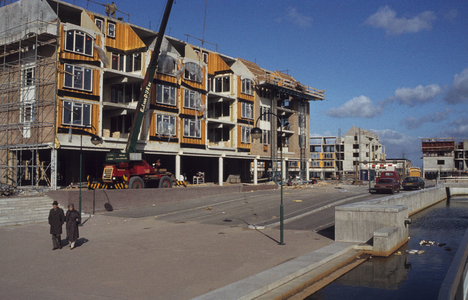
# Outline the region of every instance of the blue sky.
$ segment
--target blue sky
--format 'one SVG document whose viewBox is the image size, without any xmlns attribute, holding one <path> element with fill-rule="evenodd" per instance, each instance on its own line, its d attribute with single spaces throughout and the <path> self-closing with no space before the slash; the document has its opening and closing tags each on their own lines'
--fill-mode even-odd
<svg viewBox="0 0 468 300">
<path fill-rule="evenodd" d="M 311 103 L 311 135 L 338 135 L 339 128 L 344 135 L 352 125 L 371 130 L 379 136 L 390 158 L 405 156 L 421 167 L 421 138 L 436 137 L 468 138 L 468 0 L 424 0 L 386 1 L 374 0 L 352 1 L 321 0 L 273 1 L 246 0 L 230 1 L 220 0 L 175 0 L 166 34 L 182 40 L 187 40 L 186 34 L 200 38 L 204 37 L 207 42 L 218 44 L 218 51 L 232 57 L 239 57 L 255 62 L 264 69 L 284 71 L 303 84 L 325 91 L 326 100 Z M 129 14 L 131 23 L 147 28 L 158 29 L 166 1 L 162 0 L 140 0 L 136 1 L 116 1 L 117 8 Z M 89 10 L 105 13 L 103 7 L 89 2 Z M 86 8 L 86 0 L 66 1 Z M 189 37 L 188 42 L 197 45 L 202 44 L 198 41 Z M 205 43 L 207 49 L 216 50 L 215 46 Z M 205 1 L 207 5 L 204 33 Z"/>
</svg>

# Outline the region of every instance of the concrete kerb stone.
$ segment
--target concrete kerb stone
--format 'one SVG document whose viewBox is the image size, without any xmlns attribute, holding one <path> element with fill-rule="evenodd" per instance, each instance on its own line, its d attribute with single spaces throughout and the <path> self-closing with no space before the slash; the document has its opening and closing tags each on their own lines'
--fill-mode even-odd
<svg viewBox="0 0 468 300">
<path fill-rule="evenodd" d="M 220 299 L 229 300 L 239 299 L 246 300 L 254 299 L 268 292 L 321 266 L 343 255 L 354 248 L 355 244 L 351 243 L 336 243 L 317 250 L 277 266 L 221 288 L 197 297 L 192 300 L 216 300 Z"/>
</svg>

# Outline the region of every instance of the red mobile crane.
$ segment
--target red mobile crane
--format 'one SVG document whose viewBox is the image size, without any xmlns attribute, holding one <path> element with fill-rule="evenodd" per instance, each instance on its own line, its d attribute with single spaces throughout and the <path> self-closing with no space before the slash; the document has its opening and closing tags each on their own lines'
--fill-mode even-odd
<svg viewBox="0 0 468 300">
<path fill-rule="evenodd" d="M 143 158 L 143 153 L 137 151 L 136 147 L 139 134 L 140 134 L 142 123 L 148 105 L 151 88 L 157 68 L 160 49 L 163 40 L 164 34 L 173 2 L 173 0 L 168 0 L 158 34 L 154 50 L 143 81 L 138 103 L 130 133 L 125 150 L 121 151 L 112 151 L 106 154 L 106 164 L 102 176 L 103 183 L 116 186 L 121 188 L 126 187 L 133 189 L 144 188 L 149 181 L 159 181 L 159 188 L 168 188 L 172 187 L 172 174 L 163 169 L 159 168 L 160 164 L 159 161 L 153 166 L 149 165 Z"/>
</svg>

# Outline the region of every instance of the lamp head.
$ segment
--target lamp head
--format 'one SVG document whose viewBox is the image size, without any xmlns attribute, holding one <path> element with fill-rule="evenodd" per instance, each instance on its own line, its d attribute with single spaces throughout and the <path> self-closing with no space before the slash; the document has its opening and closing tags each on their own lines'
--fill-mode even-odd
<svg viewBox="0 0 468 300">
<path fill-rule="evenodd" d="M 98 136 L 94 135 L 92 135 L 91 139 L 91 143 L 94 145 L 98 145 L 98 144 L 102 143 L 102 139 Z"/>
<path fill-rule="evenodd" d="M 260 128 L 256 127 L 254 127 L 251 131 L 251 137 L 254 139 L 259 139 L 262 135 L 262 130 Z"/>
</svg>

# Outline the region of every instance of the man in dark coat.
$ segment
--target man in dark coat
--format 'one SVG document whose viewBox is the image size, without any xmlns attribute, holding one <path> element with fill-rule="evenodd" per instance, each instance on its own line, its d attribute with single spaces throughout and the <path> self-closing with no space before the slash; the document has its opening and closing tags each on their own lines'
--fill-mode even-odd
<svg viewBox="0 0 468 300">
<path fill-rule="evenodd" d="M 65 218 L 64 211 L 60 208 L 58 206 L 58 202 L 54 201 L 52 205 L 53 205 L 53 209 L 51 209 L 49 214 L 48 221 L 49 225 L 50 223 L 50 233 L 52 236 L 53 245 L 53 249 L 51 250 L 62 249 L 61 242 L 62 226 L 65 220 Z"/>
<path fill-rule="evenodd" d="M 68 210 L 65 218 L 67 235 L 67 239 L 70 243 L 70 248 L 72 251 L 75 245 L 75 241 L 79 238 L 79 231 L 78 226 L 81 222 L 81 216 L 78 211 L 74 210 L 74 206 L 71 202 L 68 206 Z"/>
</svg>

